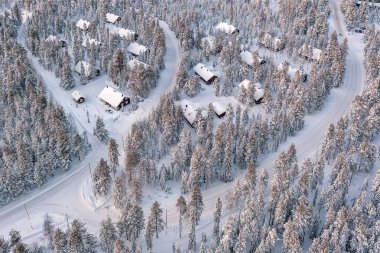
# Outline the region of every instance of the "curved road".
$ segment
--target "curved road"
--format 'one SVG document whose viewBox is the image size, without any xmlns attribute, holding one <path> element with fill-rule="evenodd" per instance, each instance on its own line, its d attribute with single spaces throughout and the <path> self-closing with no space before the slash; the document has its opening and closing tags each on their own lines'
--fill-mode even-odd
<svg viewBox="0 0 380 253">
<path fill-rule="evenodd" d="M 87 161 L 96 161 L 100 156 L 105 154 L 105 148 L 92 151 L 85 161 L 81 163 L 70 173 L 57 178 L 46 186 L 33 192 L 22 198 L 0 209 L 0 233 L 6 234 L 11 228 L 22 229 L 23 238 L 32 239 L 39 238 L 41 232 L 39 228 L 30 229 L 25 228 L 29 223 L 23 204 L 25 203 L 31 217 L 32 226 L 41 223 L 41 216 L 47 212 L 54 215 L 55 220 L 62 226 L 66 225 L 65 214 L 69 213 L 69 219 L 78 218 L 85 220 L 90 231 L 95 231 L 101 219 L 107 216 L 108 212 L 107 208 L 101 208 L 94 210 L 86 204 L 85 193 L 81 194 L 89 174 Z M 354 40 L 354 38 L 348 37 L 350 51 L 347 58 L 347 68 L 344 86 L 333 90 L 328 98 L 322 111 L 305 117 L 305 127 L 293 137 L 289 137 L 287 141 L 281 144 L 277 152 L 267 155 L 262 159 L 260 168 L 267 168 L 270 172 L 274 161 L 281 151 L 286 150 L 291 142 L 295 144 L 299 161 L 314 155 L 321 144 L 325 131 L 330 123 L 334 123 L 341 117 L 348 113 L 354 97 L 360 94 L 364 83 L 364 74 L 363 65 L 358 54 L 362 54 L 362 50 Z M 166 68 L 162 74 L 159 86 L 154 90 L 151 96 L 152 100 L 170 88 L 173 83 L 177 71 L 180 54 L 180 48 L 174 34 L 169 29 L 165 22 L 159 23 L 164 29 L 167 45 Z M 203 200 L 205 204 L 201 225 L 196 229 L 198 237 L 202 232 L 211 231 L 212 216 L 217 198 L 220 197 L 224 199 L 228 191 L 234 184 L 220 184 L 203 191 Z M 162 203 L 164 207 L 168 209 L 168 224 L 169 228 L 166 232 L 170 236 L 162 236 L 154 242 L 155 252 L 170 252 L 174 239 L 178 238 L 178 231 L 173 232 L 177 228 L 178 219 L 177 212 L 173 204 L 175 200 L 169 198 L 167 203 Z M 334 27 L 340 33 L 345 34 L 342 17 L 334 1 L 331 15 L 335 23 Z M 147 115 L 156 103 L 147 99 L 143 104 L 144 111 L 141 117 Z M 183 235 L 180 241 L 183 245 L 187 245 L 187 235 L 184 228 Z M 130 124 L 123 129 L 124 134 L 130 130 Z M 117 215 L 111 211 L 110 216 Z"/>
<path fill-rule="evenodd" d="M 85 191 L 90 188 L 85 187 L 90 176 L 89 161 L 93 164 L 101 157 L 107 157 L 107 151 L 105 145 L 101 144 L 93 137 L 92 133 L 88 133 L 89 141 L 94 147 L 92 151 L 86 156 L 85 160 L 72 167 L 70 172 L 59 176 L 53 179 L 46 185 L 33 191 L 1 208 L 0 209 L 0 234 L 7 235 L 12 228 L 21 231 L 24 240 L 29 241 L 35 240 L 38 241 L 41 235 L 42 218 L 44 214 L 48 213 L 53 216 L 54 222 L 61 226 L 66 225 L 66 217 L 70 221 L 75 218 L 79 218 L 85 221 L 90 231 L 95 231 L 101 220 L 107 216 L 108 212 L 106 208 L 100 208 L 95 210 L 91 205 L 91 200 L 86 199 L 88 194 Z M 160 96 L 169 90 L 173 87 L 180 60 L 181 52 L 179 43 L 174 33 L 169 28 L 166 22 L 160 21 L 160 26 L 163 28 L 167 50 L 165 57 L 165 68 L 161 73 L 157 87 L 153 90 L 148 98 L 140 104 L 140 109 L 128 116 L 131 120 L 119 131 L 120 136 L 125 136 L 130 130 L 131 125 L 136 121 L 148 115 L 154 107 L 158 105 Z M 40 71 L 44 69 L 39 65 L 37 58 L 29 57 L 35 67 L 42 75 L 47 86 L 47 91 L 55 98 L 62 92 L 57 83 L 51 84 L 52 78 L 47 78 L 48 74 Z M 81 123 L 79 118 L 75 116 L 75 111 L 72 111 L 69 107 L 62 104 L 66 111 L 71 113 L 78 122 Z M 18 40 L 22 43 L 22 35 Z M 118 140 L 120 144 L 122 140 Z"/>
</svg>

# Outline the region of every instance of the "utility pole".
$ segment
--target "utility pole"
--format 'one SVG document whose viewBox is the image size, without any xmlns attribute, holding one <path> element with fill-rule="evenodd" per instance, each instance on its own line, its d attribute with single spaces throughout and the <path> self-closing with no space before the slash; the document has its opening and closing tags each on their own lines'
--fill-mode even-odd
<svg viewBox="0 0 380 253">
<path fill-rule="evenodd" d="M 33 229 L 31 222 L 30 216 L 27 210 L 25 203 L 23 205 L 29 220 L 32 231 Z"/>
<path fill-rule="evenodd" d="M 92 178 L 92 173 L 90 165 L 90 163 L 88 163 L 90 174 Z"/>
</svg>

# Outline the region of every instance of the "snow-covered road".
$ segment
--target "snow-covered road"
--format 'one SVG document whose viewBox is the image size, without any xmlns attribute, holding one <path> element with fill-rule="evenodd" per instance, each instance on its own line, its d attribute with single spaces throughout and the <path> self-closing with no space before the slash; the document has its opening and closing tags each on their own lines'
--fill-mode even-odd
<svg viewBox="0 0 380 253">
<path fill-rule="evenodd" d="M 42 216 L 47 213 L 53 216 L 54 222 L 60 226 L 64 226 L 68 220 L 78 218 L 86 222 L 89 230 L 95 232 L 101 220 L 109 214 L 109 209 L 107 208 L 107 202 L 99 208 L 94 208 L 94 203 L 87 191 L 89 190 L 88 183 L 90 176 L 90 171 L 89 166 L 93 167 L 100 157 L 107 157 L 107 153 L 106 146 L 93 137 L 91 127 L 87 126 L 86 118 L 77 115 L 78 111 L 71 101 L 70 97 L 70 93 L 63 91 L 59 86 L 59 81 L 52 72 L 48 72 L 38 63 L 38 59 L 34 57 L 29 53 L 28 55 L 37 72 L 40 73 L 47 86 L 47 90 L 55 101 L 62 105 L 66 111 L 74 117 L 79 128 L 86 130 L 93 148 L 84 161 L 78 163 L 72 166 L 71 171 L 55 178 L 46 185 L 38 189 L 33 190 L 26 195 L 8 204 L 0 209 L 0 234 L 7 235 L 12 228 L 20 231 L 23 238 L 26 242 L 39 241 L 41 237 Z M 176 38 L 175 34 L 169 28 L 166 22 L 160 21 L 160 25 L 164 31 L 167 50 L 165 57 L 165 68 L 161 73 L 157 86 L 151 93 L 149 97 L 139 104 L 140 108 L 136 111 L 131 113 L 124 119 L 119 120 L 117 123 L 119 131 L 116 136 L 125 136 L 130 130 L 131 125 L 136 121 L 147 116 L 152 109 L 159 103 L 160 96 L 169 90 L 173 87 L 181 54 L 179 42 Z M 100 82 L 104 85 L 105 80 L 101 78 L 94 82 Z M 21 34 L 18 41 L 24 45 L 22 36 Z M 118 141 L 121 145 L 121 137 Z"/>
<path fill-rule="evenodd" d="M 94 210 L 88 195 L 85 191 L 89 189 L 87 185 L 90 174 L 88 162 L 92 165 L 102 156 L 106 156 L 105 146 L 96 143 L 95 139 L 91 137 L 91 142 L 95 144 L 92 152 L 87 156 L 86 160 L 73 167 L 71 172 L 53 179 L 48 185 L 36 190 L 0 209 L 0 234 L 7 234 L 13 228 L 21 231 L 22 235 L 27 242 L 41 238 L 42 217 L 46 212 L 53 216 L 55 222 L 62 226 L 66 226 L 66 219 L 80 218 L 86 222 L 90 231 L 96 231 L 101 219 L 109 215 L 114 218 L 118 215 L 111 208 L 107 208 L 107 203 Z M 364 84 L 363 54 L 361 45 L 357 43 L 358 37 L 354 35 L 348 35 L 343 26 L 343 21 L 335 2 L 332 2 L 332 9 L 333 27 L 340 33 L 347 35 L 350 50 L 347 59 L 347 72 L 344 85 L 337 89 L 332 90 L 321 112 L 306 116 L 304 129 L 280 145 L 278 151 L 263 157 L 260 163 L 260 169 L 264 168 L 271 169 L 273 162 L 281 151 L 286 150 L 291 142 L 295 144 L 299 161 L 311 156 L 317 152 L 321 144 L 325 131 L 330 123 L 334 123 L 341 117 L 348 113 L 353 99 L 356 95 L 360 94 Z M 174 33 L 170 31 L 166 23 L 160 22 L 165 32 L 167 48 L 167 54 L 165 60 L 166 68 L 161 75 L 158 87 L 154 90 L 149 98 L 144 101 L 139 110 L 132 115 L 133 120 L 125 121 L 119 135 L 125 136 L 134 120 L 147 115 L 158 102 L 159 96 L 170 88 L 174 81 L 180 56 L 180 48 Z M 209 232 L 212 228 L 212 214 L 215 208 L 215 204 L 218 197 L 224 199 L 228 191 L 234 184 L 220 184 L 203 191 L 203 200 L 205 205 L 201 223 L 197 230 L 197 236 L 206 231 Z M 162 233 L 168 233 L 154 241 L 154 252 L 170 252 L 174 240 L 178 237 L 177 225 L 178 221 L 178 215 L 174 205 L 175 199 L 171 198 L 167 202 L 162 204 L 168 211 L 168 225 L 169 229 Z M 55 99 L 59 99 L 57 91 L 47 79 L 48 89 Z M 187 237 L 184 228 L 181 244 L 186 245 Z M 61 103 L 67 111 L 75 115 L 75 111 Z M 35 59 L 31 59 L 39 72 L 39 66 Z M 25 204 L 31 219 L 29 220 L 24 205 Z M 59 84 L 55 83 L 55 88 Z"/>
</svg>

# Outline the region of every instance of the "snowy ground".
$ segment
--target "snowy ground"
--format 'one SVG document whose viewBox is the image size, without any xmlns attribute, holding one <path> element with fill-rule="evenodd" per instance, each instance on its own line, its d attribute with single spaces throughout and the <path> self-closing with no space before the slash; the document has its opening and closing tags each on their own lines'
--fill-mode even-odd
<svg viewBox="0 0 380 253">
<path fill-rule="evenodd" d="M 165 23 L 161 22 L 166 37 L 167 53 L 165 60 L 166 68 L 161 74 L 158 86 L 144 102 L 139 105 L 139 110 L 132 113 L 126 111 L 116 112 L 109 114 L 104 111 L 108 108 L 95 98 L 107 81 L 105 77 L 101 77 L 91 82 L 85 86 L 77 87 L 88 99 L 87 105 L 77 105 L 71 101 L 70 92 L 66 92 L 61 89 L 53 73 L 46 72 L 38 63 L 37 59 L 30 57 L 37 71 L 43 76 L 52 97 L 65 108 L 68 113 L 72 114 L 79 127 L 88 131 L 93 149 L 84 161 L 75 164 L 70 172 L 54 179 L 48 184 L 43 187 L 32 192 L 0 209 L 0 234 L 7 234 L 12 228 L 20 230 L 25 242 L 38 241 L 41 237 L 41 225 L 43 215 L 47 213 L 52 215 L 56 224 L 66 227 L 68 222 L 77 217 L 85 222 L 91 232 L 96 232 L 100 221 L 108 215 L 116 221 L 118 213 L 109 205 L 109 200 L 95 201 L 91 195 L 89 183 L 90 175 L 89 167 L 93 167 L 98 159 L 106 156 L 105 146 L 97 141 L 92 135 L 92 131 L 95 115 L 101 115 L 105 120 L 106 126 L 121 145 L 122 136 L 126 136 L 133 122 L 147 115 L 158 102 L 160 94 L 168 90 L 173 84 L 180 57 L 180 48 L 177 40 Z M 343 87 L 333 90 L 321 112 L 306 116 L 304 129 L 280 145 L 278 151 L 264 157 L 260 163 L 262 168 L 271 169 L 273 162 L 280 152 L 288 148 L 290 143 L 295 143 L 299 160 L 312 156 L 318 150 L 328 125 L 335 122 L 349 111 L 352 99 L 362 91 L 364 82 L 363 55 L 363 47 L 358 34 L 349 35 L 342 24 L 344 19 L 339 10 L 336 6 L 332 11 L 331 27 L 348 38 L 350 50 L 347 59 L 347 73 Z M 152 200 L 157 199 L 167 211 L 168 227 L 154 243 L 154 252 L 171 252 L 173 242 L 180 242 L 184 248 L 187 244 L 187 234 L 184 228 L 182 239 L 179 239 L 178 224 L 178 217 L 175 205 L 179 190 L 174 187 L 172 195 L 168 195 L 151 188 L 146 188 L 143 204 L 144 211 L 150 207 Z M 202 232 L 209 234 L 212 228 L 212 216 L 218 196 L 224 199 L 232 184 L 217 184 L 208 189 L 203 189 L 203 200 L 205 205 L 200 224 L 197 228 L 197 242 Z M 205 103 L 206 97 L 195 98 L 194 102 Z M 211 87 L 206 87 L 205 93 L 210 94 Z M 87 111 L 89 111 L 90 124 L 88 122 Z M 31 217 L 29 221 L 26 209 Z M 222 216 L 227 217 L 225 211 Z"/>
</svg>

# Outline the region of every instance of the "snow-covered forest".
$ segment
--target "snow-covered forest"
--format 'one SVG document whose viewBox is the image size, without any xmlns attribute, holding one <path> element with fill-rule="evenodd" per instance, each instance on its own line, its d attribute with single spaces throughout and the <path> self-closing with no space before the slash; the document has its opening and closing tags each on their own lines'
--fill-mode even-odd
<svg viewBox="0 0 380 253">
<path fill-rule="evenodd" d="M 197 0 L 193 1 L 161 0 L 138 1 L 122 0 L 82 0 L 76 1 L 0 0 L 1 77 L 0 90 L 0 252 L 208 252 L 380 252 L 380 246 L 380 67 L 380 4 L 376 2 L 343 0 L 337 1 L 282 0 L 228 1 Z"/>
</svg>

